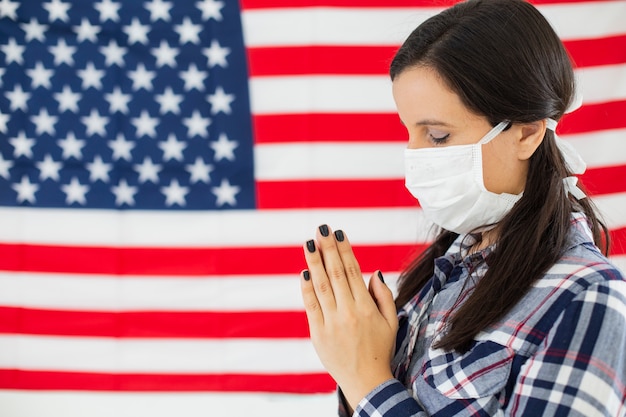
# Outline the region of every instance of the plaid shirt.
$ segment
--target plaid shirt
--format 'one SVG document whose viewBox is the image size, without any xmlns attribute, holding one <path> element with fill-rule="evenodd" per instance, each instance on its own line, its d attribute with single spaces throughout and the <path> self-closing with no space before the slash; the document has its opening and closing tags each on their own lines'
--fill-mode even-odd
<svg viewBox="0 0 626 417">
<path fill-rule="evenodd" d="M 477 335 L 473 348 L 463 354 L 432 348 L 432 343 L 439 337 L 447 319 L 471 292 L 476 277 L 484 276 L 487 266 L 482 260 L 492 251 L 491 247 L 469 256 L 462 256 L 475 241 L 469 236 L 461 236 L 444 255 L 436 260 L 434 276 L 419 294 L 399 312 L 400 327 L 397 343 L 397 353 L 392 365 L 396 378 L 383 383 L 366 396 L 356 408 L 354 416 L 366 417 L 445 416 L 626 416 L 626 281 L 594 245 L 586 220 L 582 215 L 573 215 L 571 246 L 564 255 L 511 311 L 499 322 Z M 340 406 L 340 415 L 346 414 Z"/>
</svg>

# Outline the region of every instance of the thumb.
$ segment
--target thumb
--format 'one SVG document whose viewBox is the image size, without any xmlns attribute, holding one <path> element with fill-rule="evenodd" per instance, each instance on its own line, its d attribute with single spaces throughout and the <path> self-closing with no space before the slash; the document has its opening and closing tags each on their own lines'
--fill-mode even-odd
<svg viewBox="0 0 626 417">
<path fill-rule="evenodd" d="M 377 305 L 379 310 L 388 323 L 395 329 L 397 328 L 397 312 L 392 292 L 384 282 L 384 279 L 381 272 L 377 270 L 371 277 L 369 283 L 369 291 Z"/>
</svg>

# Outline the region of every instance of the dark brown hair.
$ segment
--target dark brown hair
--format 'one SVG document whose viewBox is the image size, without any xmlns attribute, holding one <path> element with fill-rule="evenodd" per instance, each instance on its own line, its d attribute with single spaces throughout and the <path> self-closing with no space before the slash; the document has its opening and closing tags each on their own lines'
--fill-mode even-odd
<svg viewBox="0 0 626 417">
<path fill-rule="evenodd" d="M 575 82 L 571 61 L 562 43 L 549 24 L 534 6 L 522 0 L 468 0 L 454 6 L 427 20 L 411 33 L 394 57 L 390 70 L 392 80 L 409 67 L 424 66 L 433 68 L 471 111 L 485 116 L 493 126 L 504 120 L 516 123 L 528 123 L 549 118 L 559 120 L 573 99 Z M 553 132 L 547 129 L 543 141 L 530 159 L 524 194 L 507 215 L 499 222 L 497 247 L 487 260 L 489 267 L 469 297 L 447 323 L 447 332 L 436 346 L 448 350 L 467 351 L 477 333 L 500 320 L 562 255 L 568 243 L 572 211 L 584 212 L 589 222 L 596 244 L 608 253 L 608 231 L 596 214 L 588 197 L 579 201 L 568 195 L 562 179 L 571 175 L 556 145 Z M 443 255 L 458 235 L 444 229 L 431 245 L 401 274 L 396 305 L 400 307 L 413 298 L 433 275 L 435 258 Z"/>
</svg>

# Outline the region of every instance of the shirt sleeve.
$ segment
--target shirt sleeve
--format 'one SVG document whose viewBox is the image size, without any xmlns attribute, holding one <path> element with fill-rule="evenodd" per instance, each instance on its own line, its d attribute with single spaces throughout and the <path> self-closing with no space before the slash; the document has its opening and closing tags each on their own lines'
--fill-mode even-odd
<svg viewBox="0 0 626 417">
<path fill-rule="evenodd" d="M 427 415 L 417 401 L 413 398 L 402 384 L 397 379 L 390 379 L 377 387 L 359 402 L 352 417 L 427 417 Z"/>
<path fill-rule="evenodd" d="M 517 417 L 522 416 L 563 416 L 574 417 L 624 416 L 626 412 L 626 283 L 622 280 L 611 280 L 592 285 L 576 297 L 557 320 L 539 350 L 523 365 L 507 407 L 507 416 Z"/>
</svg>

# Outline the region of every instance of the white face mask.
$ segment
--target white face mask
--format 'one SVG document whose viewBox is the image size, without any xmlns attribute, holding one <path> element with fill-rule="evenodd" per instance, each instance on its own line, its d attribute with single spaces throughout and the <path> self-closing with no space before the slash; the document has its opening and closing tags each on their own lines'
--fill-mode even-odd
<svg viewBox="0 0 626 417">
<path fill-rule="evenodd" d="M 464 234 L 482 226 L 490 225 L 498 222 L 507 214 L 515 203 L 521 198 L 522 194 L 514 195 L 505 193 L 497 194 L 489 191 L 484 187 L 482 161 L 482 145 L 492 140 L 508 126 L 509 122 L 501 122 L 490 131 L 476 144 L 405 150 L 405 185 L 412 195 L 418 199 L 427 218 L 444 229 L 460 234 Z"/>
</svg>

